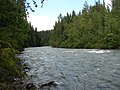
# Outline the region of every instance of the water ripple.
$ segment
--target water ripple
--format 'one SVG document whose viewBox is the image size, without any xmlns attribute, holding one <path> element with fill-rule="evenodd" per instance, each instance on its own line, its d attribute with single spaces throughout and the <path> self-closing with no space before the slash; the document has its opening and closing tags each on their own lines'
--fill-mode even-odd
<svg viewBox="0 0 120 90">
<path fill-rule="evenodd" d="M 27 72 L 30 77 L 31 77 L 33 81 L 38 87 L 43 84 L 49 81 L 54 80 L 60 82 L 62 82 L 62 84 L 57 86 L 58 87 L 50 87 L 49 90 L 120 90 L 120 50 L 108 50 L 88 49 L 63 49 L 59 48 L 43 47 L 35 47 L 33 48 L 26 48 L 24 52 L 23 50 L 23 54 L 21 54 L 18 56 L 26 62 L 31 68 L 32 69 L 28 72 Z M 42 90 L 46 90 L 48 89 L 44 89 Z"/>
</svg>

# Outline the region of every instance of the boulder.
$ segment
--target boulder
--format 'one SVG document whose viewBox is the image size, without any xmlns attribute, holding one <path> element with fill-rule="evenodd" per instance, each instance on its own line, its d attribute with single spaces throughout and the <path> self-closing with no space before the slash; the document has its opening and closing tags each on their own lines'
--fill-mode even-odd
<svg viewBox="0 0 120 90">
<path fill-rule="evenodd" d="M 37 88 L 33 83 L 29 83 L 26 85 L 26 89 L 29 90 L 37 90 Z"/>
</svg>

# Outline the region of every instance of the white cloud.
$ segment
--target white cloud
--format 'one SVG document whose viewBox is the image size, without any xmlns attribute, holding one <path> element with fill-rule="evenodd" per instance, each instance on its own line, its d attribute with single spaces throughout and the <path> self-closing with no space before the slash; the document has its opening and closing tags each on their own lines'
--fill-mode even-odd
<svg viewBox="0 0 120 90">
<path fill-rule="evenodd" d="M 33 14 L 29 16 L 28 21 L 30 21 L 33 26 L 38 28 L 36 29 L 39 31 L 44 30 L 48 30 L 53 29 L 53 27 L 55 23 L 55 21 L 58 19 L 55 18 L 43 15 L 41 16 L 33 15 Z"/>
<path fill-rule="evenodd" d="M 105 0 L 106 6 L 108 5 L 112 5 L 112 4 L 111 0 Z"/>
<path fill-rule="evenodd" d="M 30 15 L 28 19 L 28 21 L 30 21 L 33 26 L 38 28 L 36 29 L 39 31 L 44 30 L 48 30 L 53 29 L 53 27 L 55 23 L 56 20 L 57 22 L 57 18 L 52 17 L 44 15 L 45 14 L 41 15 L 37 15 L 31 14 Z M 111 0 L 105 0 L 106 6 L 109 5 L 111 5 Z"/>
</svg>

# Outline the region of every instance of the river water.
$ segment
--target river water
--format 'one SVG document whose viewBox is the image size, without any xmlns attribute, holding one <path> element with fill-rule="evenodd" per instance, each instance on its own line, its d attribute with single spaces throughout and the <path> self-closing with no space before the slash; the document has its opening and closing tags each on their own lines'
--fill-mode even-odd
<svg viewBox="0 0 120 90">
<path fill-rule="evenodd" d="M 24 60 L 26 64 L 28 64 L 31 69 L 31 70 L 26 73 L 32 78 L 32 80 L 38 87 L 43 84 L 49 81 L 53 80 L 61 83 L 61 84 L 51 88 L 44 90 L 120 90 L 120 50 L 109 50 L 89 49 L 70 49 L 58 48 L 54 48 L 47 46 L 49 47 L 43 47 L 25 48 L 24 52 L 18 56 Z"/>
</svg>

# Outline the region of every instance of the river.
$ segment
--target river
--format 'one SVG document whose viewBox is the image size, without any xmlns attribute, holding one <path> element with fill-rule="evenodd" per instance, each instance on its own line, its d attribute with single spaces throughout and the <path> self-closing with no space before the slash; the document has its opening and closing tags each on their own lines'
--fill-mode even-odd
<svg viewBox="0 0 120 90">
<path fill-rule="evenodd" d="M 45 46 L 47 47 L 41 47 L 25 48 L 25 49 L 22 53 L 24 54 L 20 54 L 19 57 L 24 60 L 24 63 L 28 64 L 31 69 L 27 73 L 32 79 L 33 82 L 39 87 L 46 82 L 54 80 L 55 81 L 60 82 L 60 85 L 55 86 L 57 87 L 52 87 L 49 89 L 47 90 L 120 90 L 120 50 L 109 50 L 89 49 L 73 49 L 57 48 L 53 48 L 49 46 Z"/>
</svg>

